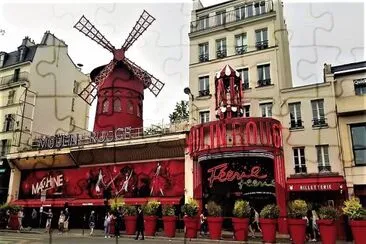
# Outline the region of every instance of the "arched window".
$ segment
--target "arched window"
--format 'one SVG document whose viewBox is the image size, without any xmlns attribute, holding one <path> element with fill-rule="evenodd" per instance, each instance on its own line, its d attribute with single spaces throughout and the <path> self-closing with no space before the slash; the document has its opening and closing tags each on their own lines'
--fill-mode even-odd
<svg viewBox="0 0 366 244">
<path fill-rule="evenodd" d="M 113 111 L 116 112 L 121 112 L 121 102 L 119 98 L 115 98 L 113 104 Z"/>
<path fill-rule="evenodd" d="M 128 100 L 127 103 L 127 112 L 131 114 L 133 114 L 133 109 L 134 111 L 133 107 L 133 104 L 131 100 Z"/>
<path fill-rule="evenodd" d="M 109 107 L 109 101 L 106 99 L 105 99 L 102 104 L 102 113 L 108 113 Z"/>
</svg>

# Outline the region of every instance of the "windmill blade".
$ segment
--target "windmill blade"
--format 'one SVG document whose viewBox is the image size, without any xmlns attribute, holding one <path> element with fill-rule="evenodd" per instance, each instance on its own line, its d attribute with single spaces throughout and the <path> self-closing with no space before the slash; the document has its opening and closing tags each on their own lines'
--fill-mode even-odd
<svg viewBox="0 0 366 244">
<path fill-rule="evenodd" d="M 97 96 L 97 86 L 94 82 L 90 82 L 78 95 L 80 97 L 87 103 L 90 105 L 92 105 L 93 102 Z"/>
<path fill-rule="evenodd" d="M 114 59 L 109 62 L 97 76 L 94 81 L 100 88 L 104 82 L 109 75 L 113 70 L 115 66 L 118 61 Z"/>
<path fill-rule="evenodd" d="M 123 61 L 136 77 L 144 82 L 144 87 L 149 89 L 155 96 L 159 96 L 158 95 L 164 86 L 165 84 L 143 69 L 133 62 L 127 58 L 126 57 Z"/>
<path fill-rule="evenodd" d="M 90 21 L 83 15 L 80 19 L 74 26 L 74 28 L 75 28 L 94 41 L 103 47 L 111 52 L 115 52 L 115 47 L 96 29 L 94 25 L 92 25 Z"/>
<path fill-rule="evenodd" d="M 151 16 L 148 12 L 144 10 L 142 14 L 140 16 L 137 22 L 130 33 L 122 47 L 125 51 L 141 36 L 152 23 L 155 19 L 155 18 Z"/>
</svg>

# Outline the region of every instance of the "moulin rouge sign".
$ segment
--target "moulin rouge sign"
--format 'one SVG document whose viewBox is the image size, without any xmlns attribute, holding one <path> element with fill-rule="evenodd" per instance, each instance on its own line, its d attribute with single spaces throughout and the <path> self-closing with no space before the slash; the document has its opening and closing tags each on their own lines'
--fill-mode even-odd
<svg viewBox="0 0 366 244">
<path fill-rule="evenodd" d="M 280 122 L 271 118 L 232 118 L 234 119 L 229 119 L 211 122 L 198 125 L 191 128 L 187 142 L 188 150 L 191 156 L 195 156 L 200 152 L 212 149 L 216 149 L 228 147 L 245 146 L 262 146 L 275 148 L 279 149 L 282 148 L 282 135 Z"/>
</svg>

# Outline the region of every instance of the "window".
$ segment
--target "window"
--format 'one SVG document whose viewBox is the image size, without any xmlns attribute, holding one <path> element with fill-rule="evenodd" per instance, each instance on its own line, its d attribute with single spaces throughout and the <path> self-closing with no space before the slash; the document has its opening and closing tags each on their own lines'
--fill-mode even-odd
<svg viewBox="0 0 366 244">
<path fill-rule="evenodd" d="M 8 97 L 7 105 L 10 105 L 14 103 L 15 90 L 11 90 L 10 92 L 9 90 Z"/>
<path fill-rule="evenodd" d="M 13 82 L 17 82 L 19 79 L 20 69 L 19 68 L 14 70 Z"/>
<path fill-rule="evenodd" d="M 244 113 L 244 117 L 250 117 L 250 105 L 246 105 L 243 107 Z"/>
<path fill-rule="evenodd" d="M 199 60 L 200 62 L 204 62 L 209 60 L 209 46 L 208 42 L 206 43 L 199 44 Z"/>
<path fill-rule="evenodd" d="M 3 156 L 7 154 L 8 152 L 9 154 L 10 145 L 9 140 L 1 140 L 1 143 L 0 156 Z"/>
<path fill-rule="evenodd" d="M 237 70 L 239 72 L 243 85 L 243 89 L 249 89 L 249 77 L 248 68 L 246 68 Z"/>
<path fill-rule="evenodd" d="M 203 16 L 199 17 L 198 22 L 198 30 L 203 30 L 208 28 L 209 26 L 209 19 L 208 15 Z"/>
<path fill-rule="evenodd" d="M 239 20 L 241 20 L 245 18 L 245 6 L 239 6 L 241 7 L 237 7 L 235 8 L 236 18 L 237 22 Z"/>
<path fill-rule="evenodd" d="M 255 14 L 257 15 L 264 14 L 265 12 L 265 1 L 263 1 L 255 3 L 254 8 L 255 6 Z"/>
<path fill-rule="evenodd" d="M 317 147 L 316 145 L 317 155 L 318 168 L 320 173 L 325 172 L 330 172 L 331 170 L 330 163 L 329 165 L 329 160 L 328 145 L 319 145 Z"/>
<path fill-rule="evenodd" d="M 253 4 L 251 3 L 245 6 L 246 12 L 246 16 L 249 17 L 253 16 Z"/>
<path fill-rule="evenodd" d="M 224 38 L 222 39 L 216 40 L 216 46 L 217 54 L 217 58 L 223 58 L 227 56 L 226 43 L 226 38 Z"/>
<path fill-rule="evenodd" d="M 236 49 L 236 54 L 242 54 L 246 52 L 247 52 L 247 38 L 246 33 L 242 33 L 244 34 L 237 35 L 235 36 L 236 42 L 235 51 Z"/>
<path fill-rule="evenodd" d="M 209 111 L 205 111 L 203 112 L 199 112 L 200 118 L 200 123 L 205 123 L 209 122 L 209 115 L 210 115 Z"/>
<path fill-rule="evenodd" d="M 295 169 L 295 173 L 307 173 L 307 170 L 305 160 L 304 147 L 299 147 L 297 148 L 293 148 L 294 161 Z"/>
<path fill-rule="evenodd" d="M 365 95 L 366 93 L 366 78 L 364 78 L 360 79 L 354 80 L 354 84 L 355 94 L 358 95 Z"/>
<path fill-rule="evenodd" d="M 203 77 L 199 77 L 199 96 L 206 96 L 210 94 L 209 89 L 209 76 L 205 76 Z"/>
<path fill-rule="evenodd" d="M 102 104 L 102 113 L 108 113 L 109 107 L 109 101 L 106 99 L 105 99 Z"/>
<path fill-rule="evenodd" d="M 25 53 L 25 49 L 23 48 L 19 50 L 19 61 L 23 61 L 24 59 Z"/>
<path fill-rule="evenodd" d="M 225 11 L 216 12 L 216 26 L 222 25 L 226 23 L 226 11 L 224 10 Z"/>
<path fill-rule="evenodd" d="M 74 81 L 73 92 L 74 94 L 78 94 L 79 87 L 79 83 L 75 80 Z"/>
<path fill-rule="evenodd" d="M 15 119 L 15 115 L 13 114 L 8 114 L 6 115 L 5 116 L 3 130 L 4 132 L 11 131 L 14 129 Z"/>
<path fill-rule="evenodd" d="M 113 104 L 113 111 L 116 112 L 121 112 L 122 108 L 121 110 L 121 102 L 119 98 L 115 98 Z"/>
<path fill-rule="evenodd" d="M 260 104 L 261 114 L 262 112 L 262 117 L 272 117 L 272 103 L 266 103 L 264 104 Z"/>
<path fill-rule="evenodd" d="M 71 111 L 74 112 L 75 100 L 75 98 L 72 98 Z"/>
<path fill-rule="evenodd" d="M 267 28 L 259 30 L 257 30 L 255 31 L 256 37 L 256 46 L 257 50 L 259 50 L 264 49 L 268 47 L 268 41 Z"/>
<path fill-rule="evenodd" d="M 0 67 L 2 67 L 4 65 L 5 61 L 5 54 L 3 53 L 4 54 L 0 54 Z"/>
<path fill-rule="evenodd" d="M 270 64 L 266 64 L 264 65 L 259 65 L 257 66 L 258 76 L 258 85 L 259 87 L 271 85 L 270 70 Z"/>
<path fill-rule="evenodd" d="M 127 111 L 129 114 L 133 114 L 133 102 L 130 100 L 128 100 L 127 103 Z"/>
<path fill-rule="evenodd" d="M 351 129 L 352 143 L 354 158 L 355 165 L 366 165 L 366 124 L 358 124 L 354 125 L 351 125 Z"/>
<path fill-rule="evenodd" d="M 289 104 L 290 116 L 290 128 L 303 128 L 302 124 L 301 115 L 301 103 L 299 102 L 295 103 L 291 103 Z"/>
<path fill-rule="evenodd" d="M 327 126 L 326 121 L 325 123 L 324 108 L 324 99 L 318 99 L 320 100 L 315 100 L 311 101 L 313 117 L 313 127 L 318 127 Z"/>
</svg>

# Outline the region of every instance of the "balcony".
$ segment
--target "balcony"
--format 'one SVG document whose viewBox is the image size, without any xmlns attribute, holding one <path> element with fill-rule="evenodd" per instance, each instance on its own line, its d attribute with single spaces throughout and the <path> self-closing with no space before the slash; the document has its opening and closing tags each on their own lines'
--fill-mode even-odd
<svg viewBox="0 0 366 244">
<path fill-rule="evenodd" d="M 256 46 L 257 50 L 262 50 L 268 48 L 268 40 L 263 40 L 265 41 L 260 41 L 256 42 Z"/>
<path fill-rule="evenodd" d="M 222 50 L 217 50 L 217 58 L 223 58 L 227 56 L 227 50 L 225 49 L 220 49 Z"/>
<path fill-rule="evenodd" d="M 319 173 L 330 173 L 331 171 L 331 166 L 329 165 L 323 166 L 325 165 L 319 165 L 318 167 Z"/>
<path fill-rule="evenodd" d="M 228 11 L 224 13 L 215 14 L 208 17 L 202 18 L 191 22 L 191 27 L 190 29 L 191 33 L 211 29 L 217 27 L 223 26 L 227 26 L 228 24 L 238 22 L 242 22 L 247 20 L 254 19 L 259 16 L 261 16 L 273 11 L 273 4 L 271 0 L 261 1 L 261 6 L 265 7 L 260 9 L 259 4 L 252 8 L 253 11 L 251 15 L 239 15 L 237 10 Z M 243 7 L 243 5 L 238 7 Z"/>
<path fill-rule="evenodd" d="M 207 53 L 199 55 L 199 62 L 204 62 L 209 61 L 209 55 L 210 54 Z"/>
<path fill-rule="evenodd" d="M 313 122 L 313 123 L 312 127 L 315 128 L 323 127 L 327 127 L 329 125 L 326 122 L 326 118 L 322 117 L 321 118 L 317 118 L 312 120 Z"/>
<path fill-rule="evenodd" d="M 0 88 L 6 88 L 10 86 L 16 85 L 17 86 L 29 81 L 29 77 L 28 79 L 29 73 L 27 72 L 22 72 L 17 75 L 13 74 L 14 75 L 5 76 L 1 78 L 0 79 Z"/>
<path fill-rule="evenodd" d="M 199 93 L 199 97 L 208 96 L 210 95 L 210 93 L 209 89 L 205 90 L 200 90 Z"/>
<path fill-rule="evenodd" d="M 304 128 L 303 124 L 303 120 L 302 122 L 301 118 L 296 119 L 298 120 L 291 120 L 290 125 L 290 129 L 300 129 Z"/>
<path fill-rule="evenodd" d="M 244 81 L 242 85 L 243 89 L 244 90 L 250 89 L 249 85 L 249 81 L 245 81 L 245 83 Z"/>
<path fill-rule="evenodd" d="M 307 167 L 305 165 L 301 165 L 300 167 L 300 165 L 296 165 L 294 169 L 295 169 L 295 173 L 298 174 L 302 174 L 300 173 L 306 174 L 307 172 Z"/>
<path fill-rule="evenodd" d="M 238 55 L 245 54 L 243 53 L 247 52 L 247 45 L 242 45 L 244 46 L 236 46 L 235 48 L 237 56 Z"/>
<path fill-rule="evenodd" d="M 271 79 L 265 79 L 261 80 L 258 80 L 258 87 L 262 87 L 271 85 Z"/>
</svg>

